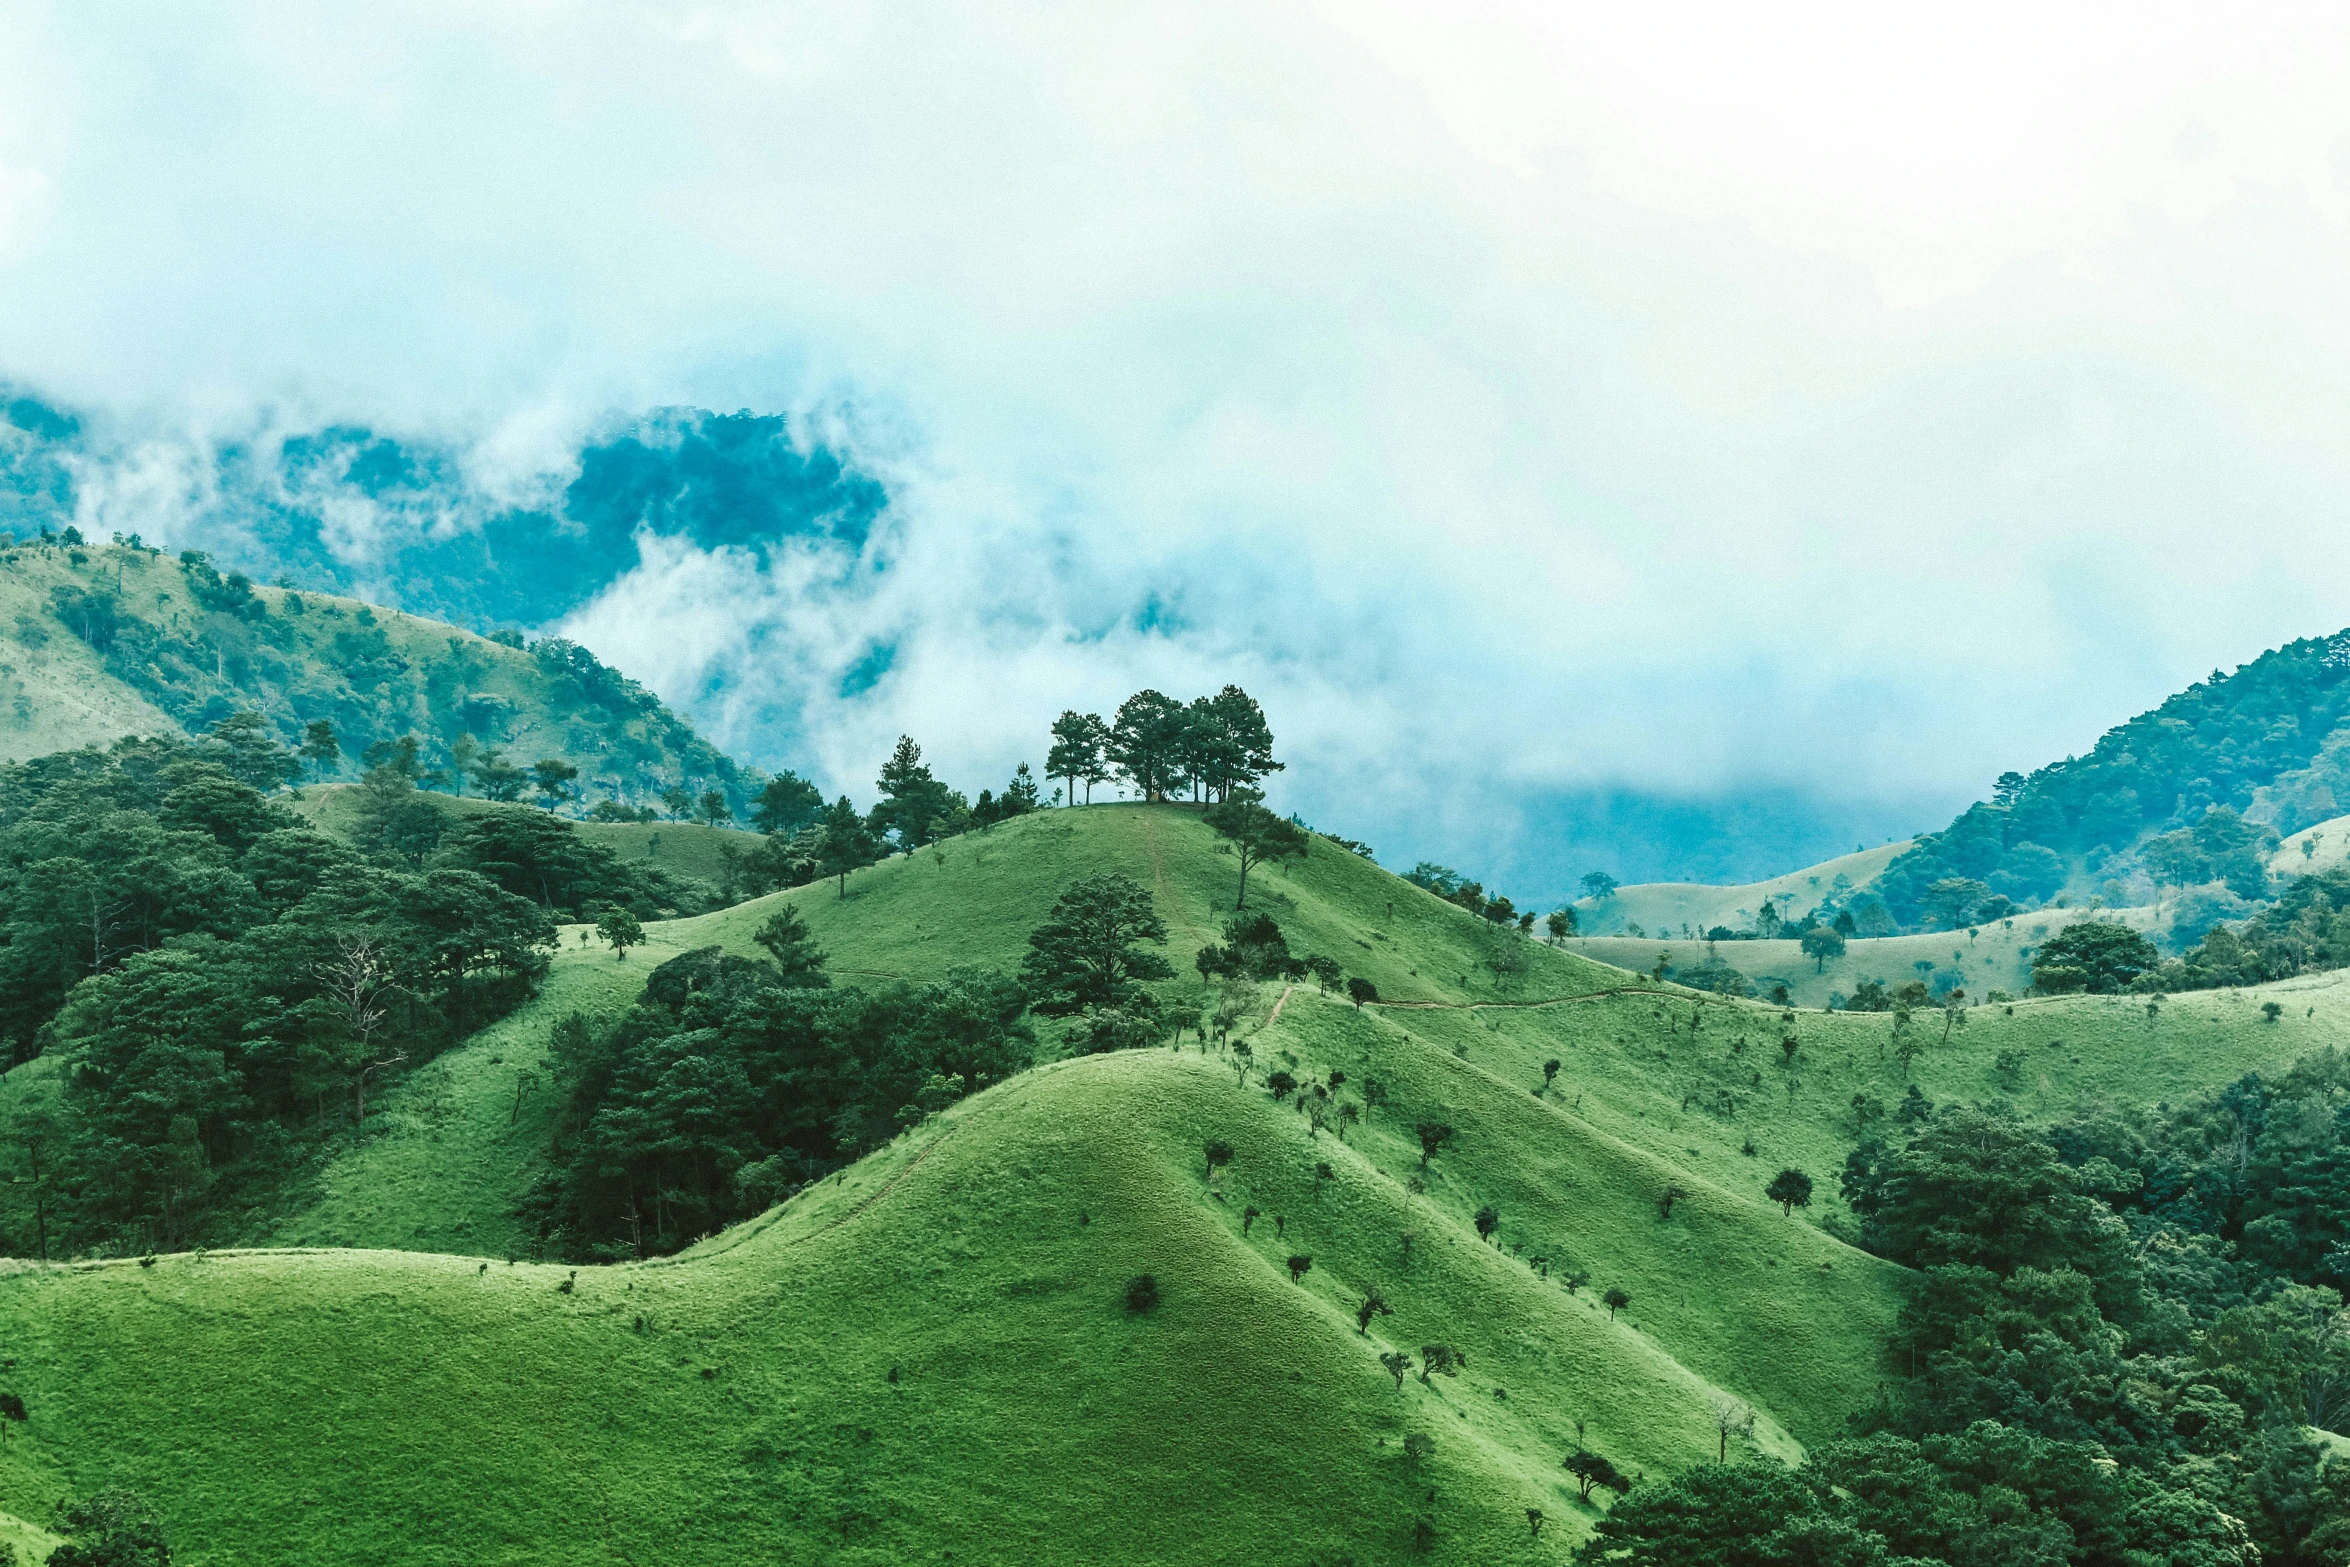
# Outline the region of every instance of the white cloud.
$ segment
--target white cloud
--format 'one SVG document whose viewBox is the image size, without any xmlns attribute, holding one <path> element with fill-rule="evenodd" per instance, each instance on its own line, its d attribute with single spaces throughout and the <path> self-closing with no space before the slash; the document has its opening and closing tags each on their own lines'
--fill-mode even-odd
<svg viewBox="0 0 2350 1567">
<path fill-rule="evenodd" d="M 2212 665 L 2345 622 L 2344 391 L 2344 23 L 2321 9 L 1976 7 L 1929 22 L 1881 8 L 1694 8 L 1396 5 L 954 8 L 903 6 L 185 8 L 126 24 L 68 7 L 0 28 L 0 69 L 45 88 L 0 128 L 0 368 L 72 398 L 200 422 L 222 408 L 346 416 L 455 439 L 499 494 L 549 494 L 573 434 L 607 412 L 681 401 L 819 417 L 893 481 L 890 569 L 870 592 L 808 594 L 802 577 L 660 550 L 577 622 L 591 642 L 679 697 L 705 690 L 727 739 L 757 751 L 763 700 L 810 686 L 808 753 L 838 783 L 859 783 L 900 726 L 974 780 L 1009 768 L 1059 705 L 1105 705 L 1136 684 L 1260 686 L 1306 765 L 1284 783 L 1314 816 L 1415 837 L 1521 790 L 1794 788 L 1847 799 L 1942 799 L 2061 752 Z M 898 649 L 892 676 L 862 698 L 829 695 L 842 663 L 879 639 Z M 1154 595 L 1168 629 L 1130 619 Z"/>
</svg>

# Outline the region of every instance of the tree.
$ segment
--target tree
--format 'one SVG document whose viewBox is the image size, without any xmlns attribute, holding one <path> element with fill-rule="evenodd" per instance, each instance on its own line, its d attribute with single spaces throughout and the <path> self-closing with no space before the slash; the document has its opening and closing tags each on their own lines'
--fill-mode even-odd
<svg viewBox="0 0 2350 1567">
<path fill-rule="evenodd" d="M 872 823 L 877 831 L 896 834 L 898 847 L 908 853 L 936 837 L 935 829 L 951 808 L 950 792 L 922 759 L 922 750 L 909 736 L 901 735 L 877 779 L 880 799 L 873 814 Z"/>
<path fill-rule="evenodd" d="M 1809 1206 L 1813 1189 L 1813 1181 L 1808 1175 L 1797 1169 L 1787 1168 L 1781 1170 L 1766 1187 L 1766 1197 L 1783 1205 L 1783 1214 L 1790 1216 L 1793 1206 Z"/>
<path fill-rule="evenodd" d="M 338 762 L 343 752 L 333 726 L 328 719 L 311 720 L 305 727 L 302 744 L 297 754 L 321 777 Z"/>
<path fill-rule="evenodd" d="M 1661 1215 L 1665 1220 L 1670 1220 L 1674 1206 L 1687 1197 L 1688 1193 L 1676 1183 L 1668 1183 L 1660 1195 L 1659 1203 Z"/>
<path fill-rule="evenodd" d="M 1090 799 L 1090 784 L 1103 776 L 1104 750 L 1108 728 L 1099 716 L 1066 710 L 1051 725 L 1052 744 L 1046 763 L 1047 775 L 1067 779 L 1069 803 L 1076 804 L 1079 781 L 1086 782 L 1088 803 Z"/>
<path fill-rule="evenodd" d="M 685 820 L 694 808 L 694 797 L 690 790 L 680 784 L 664 788 L 660 796 L 661 802 L 673 820 Z"/>
<path fill-rule="evenodd" d="M 781 904 L 766 918 L 752 938 L 757 944 L 766 949 L 781 972 L 783 987 L 791 989 L 823 989 L 831 983 L 822 970 L 828 956 L 796 909 L 788 904 Z"/>
<path fill-rule="evenodd" d="M 1239 859 L 1239 887 L 1235 909 L 1245 908 L 1246 881 L 1251 868 L 1267 861 L 1307 857 L 1310 837 L 1305 829 L 1265 808 L 1252 792 L 1234 792 L 1204 812 L 1203 820 L 1233 843 Z"/>
<path fill-rule="evenodd" d="M 1286 1259 L 1286 1266 L 1294 1283 L 1301 1283 L 1304 1275 L 1313 1266 L 1311 1255 L 1293 1254 Z"/>
<path fill-rule="evenodd" d="M 472 765 L 471 774 L 482 796 L 492 801 L 509 802 L 518 800 L 530 776 L 524 769 L 509 762 L 500 751 L 493 748 L 485 751 Z"/>
<path fill-rule="evenodd" d="M 1404 1378 L 1411 1367 L 1411 1358 L 1408 1354 L 1398 1351 L 1388 1351 L 1382 1353 L 1379 1358 L 1382 1365 L 1394 1379 L 1397 1391 L 1401 1391 Z"/>
<path fill-rule="evenodd" d="M 1608 1311 L 1612 1324 L 1618 1312 L 1628 1307 L 1631 1302 L 1631 1296 L 1620 1287 L 1611 1287 L 1602 1295 L 1602 1303 Z"/>
<path fill-rule="evenodd" d="M 1177 756 L 1187 724 L 1185 708 L 1155 690 L 1146 689 L 1128 698 L 1118 709 L 1111 724 L 1105 753 L 1121 775 L 1147 800 L 1163 799 L 1183 783 L 1177 769 Z"/>
<path fill-rule="evenodd" d="M 702 794 L 697 803 L 697 812 L 704 825 L 714 829 L 733 818 L 732 809 L 723 792 L 716 789 L 709 789 Z"/>
<path fill-rule="evenodd" d="M 1481 1240 L 1491 1242 L 1501 1222 L 1498 1210 L 1491 1204 L 1486 1204 L 1475 1213 L 1473 1222 Z"/>
<path fill-rule="evenodd" d="M 2116 923 L 2086 920 L 2068 925 L 2046 941 L 2032 957 L 2032 982 L 2034 990 L 2049 994 L 2085 991 L 2094 994 L 2108 994 L 2127 989 L 2131 981 L 2160 966 L 2160 955 L 2141 933 Z"/>
<path fill-rule="evenodd" d="M 244 708 L 214 723 L 207 732 L 208 751 L 234 778 L 265 793 L 300 777 L 301 760 L 278 741 L 267 719 L 260 712 Z"/>
<path fill-rule="evenodd" d="M 172 1559 L 159 1518 L 152 1507 L 136 1493 L 119 1487 L 102 1490 L 83 1502 L 60 1502 L 54 1527 L 69 1540 L 47 1556 L 50 1567 L 169 1567 Z"/>
<path fill-rule="evenodd" d="M 1561 1062 L 1556 1058 L 1549 1058 L 1543 1064 L 1543 1091 L 1547 1091 L 1552 1085 L 1562 1066 Z"/>
<path fill-rule="evenodd" d="M 1061 1016 L 1091 1007 L 1152 1010 L 1153 1004 L 1142 982 L 1172 978 L 1173 970 L 1162 956 L 1137 948 L 1136 942 L 1164 944 L 1168 933 L 1143 886 L 1124 876 L 1106 873 L 1077 881 L 1061 894 L 1045 924 L 1032 933 L 1021 976 L 1039 1013 Z"/>
<path fill-rule="evenodd" d="M 1990 888 L 1981 881 L 1964 877 L 1945 877 L 1932 883 L 1925 893 L 1922 905 L 1930 915 L 1942 922 L 1947 929 L 1955 929 L 1965 924 L 1969 913 L 1990 894 Z"/>
<path fill-rule="evenodd" d="M 1231 1163 L 1234 1156 L 1234 1150 L 1228 1141 L 1221 1139 L 1211 1139 L 1204 1146 L 1204 1160 L 1208 1179 L 1212 1182 L 1216 1170 Z"/>
<path fill-rule="evenodd" d="M 1154 1309 L 1159 1302 L 1159 1287 L 1154 1275 L 1145 1272 L 1131 1280 L 1125 1292 L 1126 1309 L 1133 1314 L 1144 1314 Z"/>
<path fill-rule="evenodd" d="M 1466 1366 L 1466 1354 L 1446 1343 L 1422 1345 L 1420 1352 L 1421 1361 L 1419 1380 L 1428 1385 L 1431 1373 L 1457 1377 Z"/>
<path fill-rule="evenodd" d="M 1352 976 L 1346 980 L 1346 991 L 1351 1001 L 1359 1009 L 1367 1003 L 1376 1001 L 1379 995 L 1376 985 L 1371 981 L 1360 976 Z"/>
<path fill-rule="evenodd" d="M 1813 957 L 1815 961 L 1815 973 L 1823 972 L 1826 961 L 1843 957 L 1847 949 L 1846 937 L 1831 927 L 1818 927 L 1804 933 L 1799 940 L 1800 949 L 1804 955 Z"/>
<path fill-rule="evenodd" d="M 1605 872 L 1594 871 L 1584 875 L 1580 880 L 1587 898 L 1595 902 L 1604 901 L 1614 895 L 1620 885 L 1616 879 Z"/>
<path fill-rule="evenodd" d="M 1576 1480 L 1579 1500 L 1587 1503 L 1594 1488 L 1604 1488 L 1627 1495 L 1631 1488 L 1629 1481 L 1606 1457 L 1581 1449 L 1563 1461 L 1563 1466 Z"/>
<path fill-rule="evenodd" d="M 1561 906 L 1544 917 L 1544 924 L 1550 938 L 1554 943 L 1562 942 L 1577 933 L 1577 917 L 1571 906 Z"/>
<path fill-rule="evenodd" d="M 1432 1157 L 1455 1137 L 1455 1129 L 1448 1124 L 1437 1122 L 1420 1122 L 1414 1127 L 1423 1150 L 1420 1165 L 1423 1170 L 1427 1168 Z"/>
<path fill-rule="evenodd" d="M 1013 778 L 1008 782 L 998 803 L 998 814 L 1006 819 L 1031 813 L 1040 807 L 1040 797 L 1038 785 L 1027 762 L 1017 764 Z"/>
<path fill-rule="evenodd" d="M 848 872 L 872 863 L 880 851 L 880 845 L 863 817 L 844 794 L 828 808 L 820 824 L 816 858 L 819 873 L 838 877 L 839 897 L 845 898 L 845 883 Z"/>
<path fill-rule="evenodd" d="M 1253 786 L 1272 772 L 1283 770 L 1284 764 L 1273 759 L 1273 737 L 1258 703 L 1236 684 L 1227 684 L 1217 695 L 1194 706 L 1204 708 L 1209 740 L 1200 757 L 1206 775 L 1202 781 L 1218 800 L 1227 798 L 1234 789 Z"/>
<path fill-rule="evenodd" d="M 1358 1336 L 1366 1336 L 1370 1323 L 1378 1316 L 1392 1315 L 1392 1309 L 1378 1290 L 1373 1288 L 1366 1292 L 1365 1297 L 1356 1309 L 1358 1325 Z"/>
<path fill-rule="evenodd" d="M 814 784 L 787 769 L 768 779 L 757 798 L 753 810 L 753 823 L 763 834 L 788 836 L 816 822 L 824 811 L 824 800 Z"/>
<path fill-rule="evenodd" d="M 1285 1101 L 1288 1095 L 1297 1089 L 1297 1081 L 1291 1073 L 1282 1069 L 1276 1069 L 1266 1078 L 1266 1085 L 1277 1104 Z"/>
<path fill-rule="evenodd" d="M 607 906 L 596 925 L 597 936 L 611 946 L 617 960 L 624 960 L 628 947 L 644 944 L 645 936 L 641 925 L 630 911 L 616 904 Z"/>
<path fill-rule="evenodd" d="M 341 1036 L 335 1056 L 354 1092 L 354 1136 L 365 1136 L 366 1091 L 369 1077 L 379 1069 L 406 1061 L 406 1052 L 386 1045 L 376 1037 L 389 1016 L 390 1002 L 400 989 L 377 941 L 370 937 L 341 935 L 334 956 L 315 972 L 332 1027 Z"/>
<path fill-rule="evenodd" d="M 531 786 L 540 794 L 544 807 L 549 810 L 572 793 L 572 784 L 577 779 L 579 771 L 577 767 L 559 758 L 542 758 L 531 766 Z"/>
</svg>

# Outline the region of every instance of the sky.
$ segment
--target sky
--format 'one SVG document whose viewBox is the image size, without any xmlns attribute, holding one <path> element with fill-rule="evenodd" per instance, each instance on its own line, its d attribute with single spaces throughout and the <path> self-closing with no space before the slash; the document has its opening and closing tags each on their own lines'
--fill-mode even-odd
<svg viewBox="0 0 2350 1567">
<path fill-rule="evenodd" d="M 1550 6 L 1372 1 L 1147 6 L 387 4 L 12 5 L 0 29 L 0 378 L 106 417 L 129 461 L 87 489 L 102 522 L 169 540 L 203 443 L 348 422 L 443 446 L 483 497 L 560 494 L 591 431 L 669 405 L 773 413 L 885 485 L 890 502 L 854 564 L 655 536 L 560 627 L 693 711 L 733 751 L 861 794 L 900 731 L 971 791 L 1042 755 L 1050 717 L 1154 685 L 1183 697 L 1237 680 L 1264 701 L 1289 762 L 1273 800 L 1402 864 L 1436 858 L 1538 902 L 1595 868 L 1629 879 L 1749 877 L 1941 823 L 2003 770 L 2045 764 L 2212 669 L 2350 622 L 2344 426 L 2350 422 L 2350 18 L 2322 6 Z M 384 519 L 356 505 L 336 525 L 360 553 Z"/>
</svg>

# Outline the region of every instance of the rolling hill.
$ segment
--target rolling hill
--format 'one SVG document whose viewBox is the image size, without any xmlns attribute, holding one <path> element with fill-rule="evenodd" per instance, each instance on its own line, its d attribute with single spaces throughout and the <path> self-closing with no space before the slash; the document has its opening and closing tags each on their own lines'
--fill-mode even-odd
<svg viewBox="0 0 2350 1567">
<path fill-rule="evenodd" d="M 513 1208 L 540 1170 L 553 1108 L 531 1085 L 556 1018 L 623 1008 L 656 962 L 704 943 L 740 950 L 776 901 L 801 909 L 846 982 L 1009 964 L 1068 880 L 1117 869 L 1152 889 L 1179 973 L 1229 909 L 1236 864 L 1188 809 L 1105 805 L 1026 817 L 821 886 L 662 926 L 623 963 L 571 932 L 542 996 L 398 1089 L 381 1135 L 328 1170 L 316 1200 L 255 1249 L 13 1267 L 0 1282 L 0 1322 L 31 1417 L 0 1455 L 0 1509 L 39 1519 L 59 1492 L 125 1479 L 158 1500 L 189 1560 L 537 1561 L 583 1554 L 638 1561 L 1388 1561 L 1412 1556 L 1423 1524 L 1433 1561 L 1559 1561 L 1593 1515 L 1557 1464 L 1578 1442 L 1651 1474 L 1712 1456 L 1716 1399 L 1742 1398 L 1760 1413 L 1755 1445 L 1784 1457 L 1831 1435 L 1877 1382 L 1901 1270 L 1842 1244 L 1835 1201 L 1790 1219 L 1760 1193 L 1782 1164 L 1831 1175 L 1853 1142 L 1852 1096 L 1903 1093 L 1886 1016 L 1797 1012 L 1700 996 L 1494 930 L 1330 843 L 1250 886 L 1300 951 L 1332 954 L 1378 984 L 1382 1003 L 1358 1009 L 1312 985 L 1264 987 L 1241 1030 L 1258 1065 L 1386 1082 L 1391 1101 L 1340 1142 L 1200 1044 L 1058 1061 L 976 1094 L 791 1202 L 667 1260 L 579 1269 L 537 1261 Z M 2034 1113 L 2187 1092 L 2288 1061 L 2350 1022 L 2350 991 L 2328 974 L 2264 989 L 2177 996 L 2156 1017 L 2132 998 L 2076 997 L 1975 1008 L 1915 1065 L 1914 1083 L 1935 1098 L 2009 1094 Z M 1467 1351 L 1463 1375 L 1393 1381 L 1376 1356 L 1441 1341 Z M 1459 1133 L 1422 1171 L 1414 1122 L 1435 1117 Z M 1161 1285 L 1154 1310 L 1127 1310 L 1127 1281 L 1148 1271 Z M 1393 1309 L 1358 1334 L 1353 1308 L 1375 1287 Z M 1218 1137 L 1236 1156 L 1211 1182 L 1199 1149 Z M 1494 1245 L 1469 1222 L 1487 1204 L 1500 1214 Z M 2266 1023 L 2257 1002 L 2274 992 L 2295 1016 Z M 1594 1297 L 1613 1285 L 1632 1297 L 1614 1318 Z"/>
<path fill-rule="evenodd" d="M 1750 930 L 1765 900 L 1773 903 L 1785 917 L 1798 917 L 1832 895 L 1866 887 L 1911 844 L 1906 841 L 1861 850 L 1758 882 L 1727 887 L 1688 883 L 1646 883 L 1620 887 L 1605 899 L 1584 898 L 1574 905 L 1582 932 L 1593 936 L 1629 934 L 1628 927 L 1638 925 L 1644 934 L 1669 939 L 1686 928 L 1698 936 L 1717 925 Z"/>
<path fill-rule="evenodd" d="M 522 647 L 519 636 L 496 640 L 352 599 L 263 585 L 138 547 L 17 544 L 0 549 L 0 761 L 17 760 L 134 734 L 194 733 L 240 709 L 260 710 L 290 745 L 312 719 L 333 723 L 345 754 L 339 776 L 356 776 L 358 755 L 371 743 L 414 733 L 428 766 L 446 766 L 459 739 L 502 750 L 523 766 L 548 755 L 571 761 L 586 792 L 641 805 L 674 785 L 725 792 L 738 812 L 747 806 L 748 777 L 650 693 L 559 637 Z"/>
</svg>

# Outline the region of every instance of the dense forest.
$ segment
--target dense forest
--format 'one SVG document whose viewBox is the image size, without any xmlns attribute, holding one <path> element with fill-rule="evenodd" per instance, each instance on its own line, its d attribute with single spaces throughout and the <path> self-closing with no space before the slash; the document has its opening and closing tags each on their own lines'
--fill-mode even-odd
<svg viewBox="0 0 2350 1567">
<path fill-rule="evenodd" d="M 2218 672 L 2103 735 L 2088 755 L 2000 777 L 1991 799 L 1971 806 L 1942 831 L 1924 836 L 1889 866 L 1873 888 L 1903 926 L 1952 928 L 1976 917 L 1974 905 L 1995 895 L 2020 905 L 2050 899 L 2076 877 L 2092 887 L 2139 872 L 2154 887 L 2217 883 L 2245 900 L 2268 895 L 2260 847 L 2342 809 L 2329 780 L 2338 781 L 2336 738 L 2350 712 L 2350 632 L 2289 643 L 2226 675 Z"/>
<path fill-rule="evenodd" d="M 1600 1523 L 1578 1559 L 1659 1567 L 1702 1563 L 2118 1567 L 2259 1561 L 2269 1567 L 2334 1567 L 2350 1558 L 2350 1493 L 2309 1428 L 2332 1429 L 2350 1396 L 2350 1339 L 2339 1330 L 2340 1289 L 2350 1262 L 2350 1060 L 2328 1048 L 2270 1084 L 2255 1075 L 2185 1104 L 2082 1112 L 2054 1125 L 2034 1125 L 2003 1104 L 1932 1106 L 1914 1092 L 1891 1128 L 1852 1153 L 1841 1183 L 1859 1227 L 1848 1238 L 1917 1271 L 1890 1350 L 1899 1376 L 1842 1440 L 1820 1446 L 1794 1471 L 1774 1463 L 1714 1464 L 1632 1490 Z"/>
</svg>

